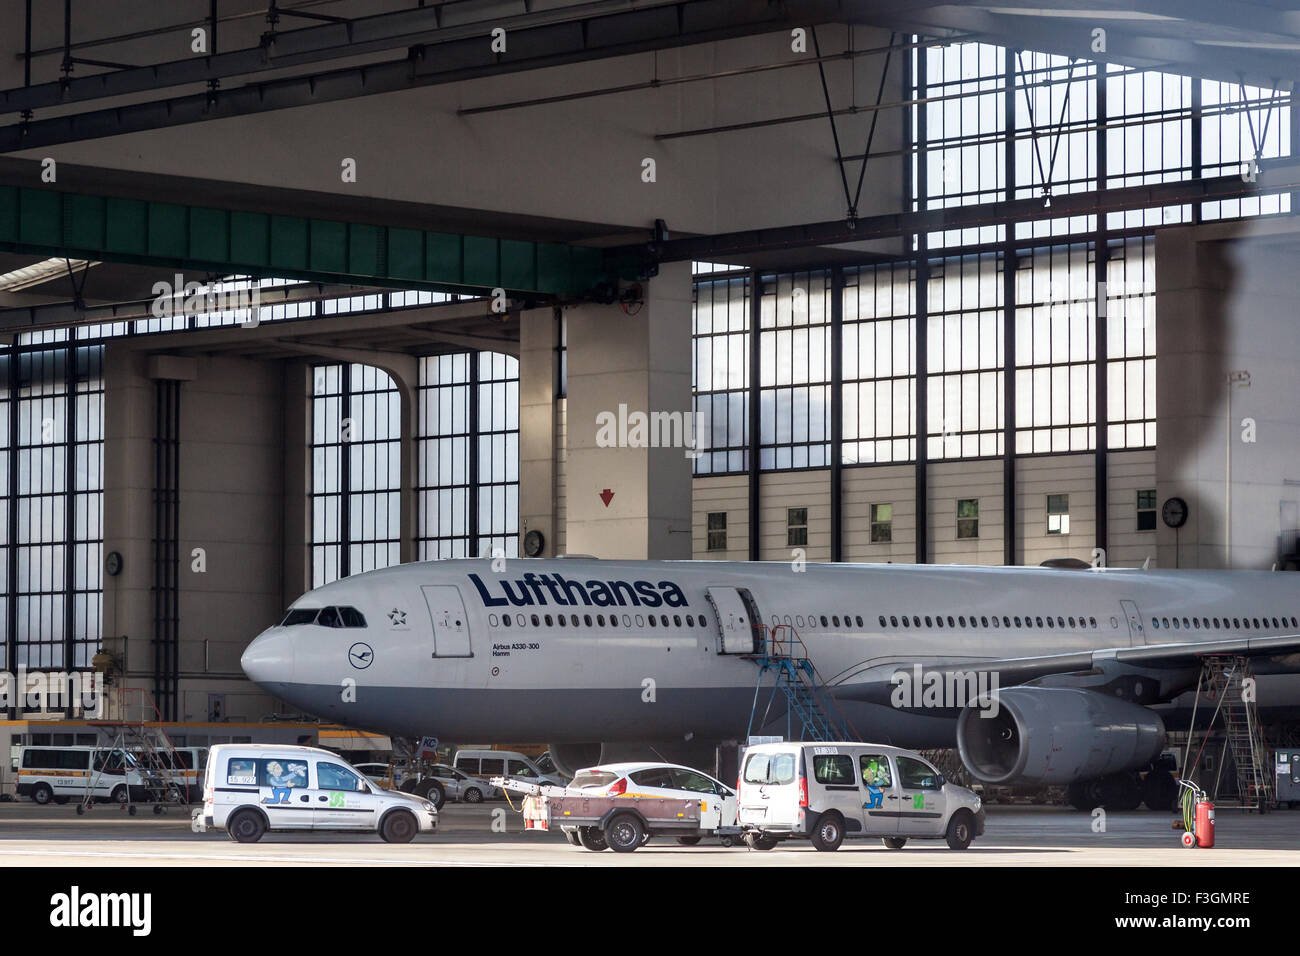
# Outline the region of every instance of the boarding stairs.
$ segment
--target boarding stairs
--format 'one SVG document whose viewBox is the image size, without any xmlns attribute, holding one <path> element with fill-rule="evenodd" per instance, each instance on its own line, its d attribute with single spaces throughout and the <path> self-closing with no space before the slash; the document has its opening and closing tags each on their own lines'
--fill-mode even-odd
<svg viewBox="0 0 1300 956">
<path fill-rule="evenodd" d="M 1254 694 L 1245 694 L 1246 682 L 1253 680 L 1248 658 L 1236 656 L 1212 656 L 1204 660 L 1198 683 L 1198 694 L 1216 703 L 1216 715 L 1222 715 L 1225 741 L 1235 769 L 1240 806 L 1246 809 L 1267 810 L 1273 807 L 1276 799 L 1271 754 L 1264 737 Z"/>
<path fill-rule="evenodd" d="M 791 625 L 760 626 L 758 653 L 743 656 L 759 668 L 747 734 L 747 739 L 767 725 L 767 718 L 777 693 L 782 693 L 786 703 L 786 740 L 830 741 L 856 739 L 851 726 L 832 701 L 825 700 L 819 689 L 824 683 L 809 657 L 806 644 Z M 773 677 L 772 689 L 761 719 L 759 715 L 759 698 L 765 677 L 770 673 Z"/>
<path fill-rule="evenodd" d="M 119 719 L 88 722 L 107 740 L 109 752 L 120 750 L 129 754 L 135 763 L 133 769 L 138 775 L 147 800 L 153 804 L 155 814 L 163 813 L 167 804 L 186 806 L 189 801 L 186 781 L 177 774 L 183 768 L 180 759 L 170 738 L 165 731 L 157 705 L 148 691 L 140 687 L 120 687 L 116 689 L 113 711 Z M 91 805 L 90 794 L 95 780 L 93 774 L 78 812 L 83 812 Z M 135 810 L 128 786 L 128 799 L 123 806 L 134 816 Z"/>
</svg>

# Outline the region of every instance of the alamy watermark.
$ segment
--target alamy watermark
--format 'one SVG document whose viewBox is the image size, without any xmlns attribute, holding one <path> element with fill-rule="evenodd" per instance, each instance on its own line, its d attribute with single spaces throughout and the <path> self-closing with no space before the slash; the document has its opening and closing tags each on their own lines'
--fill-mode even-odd
<svg viewBox="0 0 1300 956">
<path fill-rule="evenodd" d="M 959 709 L 969 706 L 977 708 L 982 718 L 995 718 L 1000 711 L 998 673 L 989 671 L 951 671 L 927 670 L 917 663 L 911 670 L 895 670 L 889 682 L 894 685 L 890 700 L 896 709 L 932 708 L 937 709 Z"/>
<path fill-rule="evenodd" d="M 260 319 L 260 287 L 255 281 L 246 285 L 242 283 L 185 281 L 183 274 L 176 273 L 173 282 L 162 280 L 152 286 L 154 297 L 151 307 L 151 314 L 158 319 L 214 313 L 228 312 L 244 316 L 240 324 L 247 328 L 257 327 Z"/>
<path fill-rule="evenodd" d="M 596 445 L 602 448 L 682 448 L 686 458 L 698 458 L 707 444 L 707 422 L 703 417 L 692 412 L 630 410 L 626 403 L 620 403 L 616 411 L 601 411 L 596 416 Z"/>
<path fill-rule="evenodd" d="M 101 717 L 104 697 L 101 676 L 92 672 L 63 672 L 29 671 L 21 666 L 16 675 L 6 671 L 0 671 L 0 708 L 14 708 L 29 711 L 47 711 L 79 708 L 83 715 L 89 717 Z"/>
</svg>

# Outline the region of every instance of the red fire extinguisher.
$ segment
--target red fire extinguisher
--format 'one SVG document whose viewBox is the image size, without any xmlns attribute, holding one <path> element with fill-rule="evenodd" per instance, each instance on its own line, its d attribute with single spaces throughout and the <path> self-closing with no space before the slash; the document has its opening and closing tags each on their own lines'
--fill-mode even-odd
<svg viewBox="0 0 1300 956">
<path fill-rule="evenodd" d="M 1182 791 L 1183 833 L 1181 840 L 1184 847 L 1212 848 L 1214 844 L 1214 805 L 1209 799 L 1207 793 L 1199 788 L 1194 782 L 1180 779 L 1178 783 Z"/>
<path fill-rule="evenodd" d="M 1196 843 L 1199 848 L 1213 848 L 1215 840 L 1215 823 L 1214 804 L 1207 799 L 1203 798 L 1196 803 L 1195 828 Z"/>
</svg>

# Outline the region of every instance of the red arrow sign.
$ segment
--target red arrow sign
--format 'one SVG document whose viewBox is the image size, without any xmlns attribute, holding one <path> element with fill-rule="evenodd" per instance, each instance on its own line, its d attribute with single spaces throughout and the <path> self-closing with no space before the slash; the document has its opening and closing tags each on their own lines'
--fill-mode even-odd
<svg viewBox="0 0 1300 956">
<path fill-rule="evenodd" d="M 599 495 L 606 507 L 608 507 L 611 501 L 614 496 L 614 492 L 606 487 Z"/>
</svg>

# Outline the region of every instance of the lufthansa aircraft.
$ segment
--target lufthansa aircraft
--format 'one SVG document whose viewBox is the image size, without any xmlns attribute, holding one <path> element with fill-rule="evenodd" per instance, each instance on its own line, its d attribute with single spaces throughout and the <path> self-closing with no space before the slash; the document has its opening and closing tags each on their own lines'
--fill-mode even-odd
<svg viewBox="0 0 1300 956">
<path fill-rule="evenodd" d="M 357 575 L 313 590 L 296 601 L 282 622 L 254 639 L 241 660 L 248 677 L 276 696 L 319 717 L 386 733 L 479 742 L 546 741 L 561 769 L 612 759 L 650 742 L 668 760 L 755 733 L 787 733 L 786 697 L 773 691 L 771 669 L 758 687 L 763 652 L 807 655 L 827 713 L 859 738 L 917 748 L 954 745 L 974 777 L 987 782 L 1065 783 L 1130 778 L 1160 752 L 1171 702 L 1195 687 L 1204 657 L 1245 655 L 1257 675 L 1300 674 L 1300 583 L 1290 574 L 1247 571 L 1071 570 L 1047 568 L 813 564 L 640 561 L 610 561 L 578 557 L 542 560 L 447 560 L 409 564 Z M 1257 684 L 1261 708 L 1300 704 L 1295 678 L 1265 677 Z"/>
</svg>

